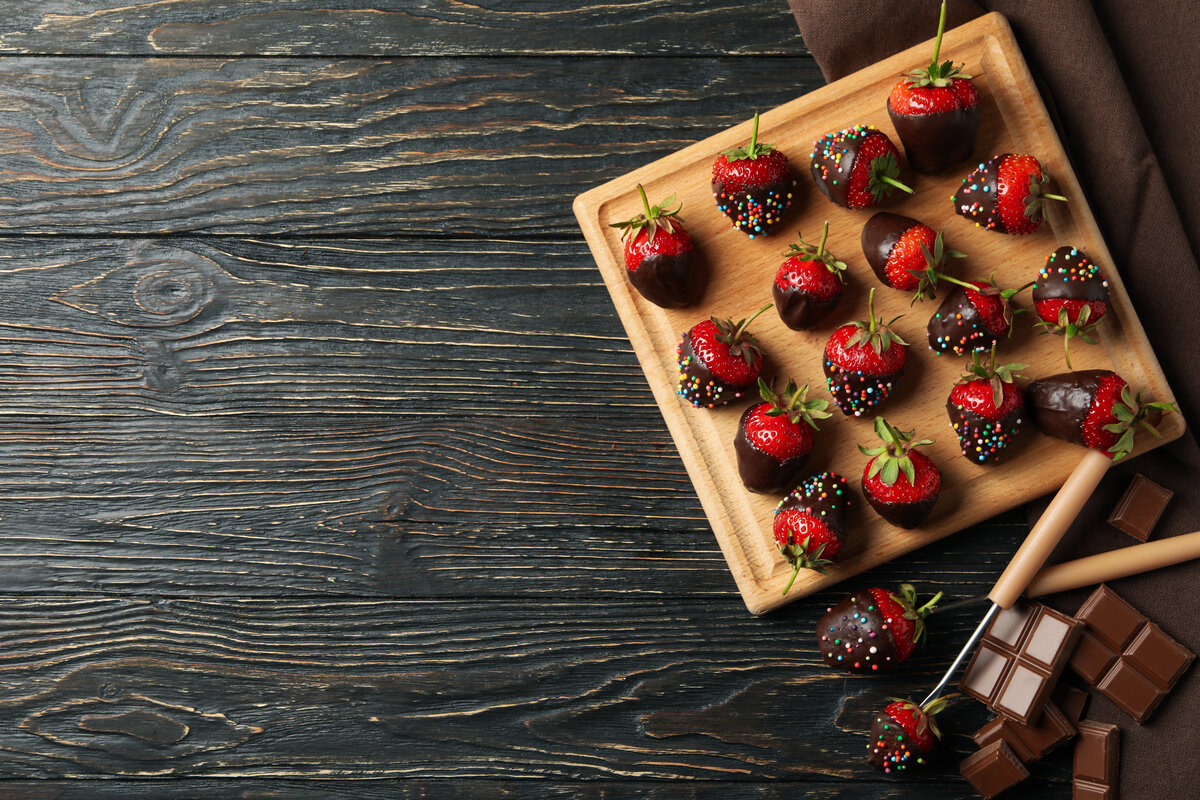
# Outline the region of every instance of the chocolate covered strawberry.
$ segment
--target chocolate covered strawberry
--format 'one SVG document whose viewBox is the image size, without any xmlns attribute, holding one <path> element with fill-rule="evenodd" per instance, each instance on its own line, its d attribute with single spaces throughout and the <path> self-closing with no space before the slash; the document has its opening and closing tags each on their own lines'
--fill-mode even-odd
<svg viewBox="0 0 1200 800">
<path fill-rule="evenodd" d="M 887 521 L 904 528 L 914 528 L 922 524 L 932 511 L 940 491 L 942 480 L 940 471 L 929 458 L 914 448 L 934 443 L 928 439 L 914 440 L 915 431 L 903 432 L 893 427 L 882 417 L 875 417 L 875 431 L 882 444 L 872 449 L 859 445 L 860 452 L 871 457 L 864 468 L 862 487 L 864 495 L 873 508 Z"/>
<path fill-rule="evenodd" d="M 778 270 L 773 285 L 773 295 L 777 312 L 784 323 L 793 330 L 804 330 L 815 326 L 837 306 L 841 299 L 844 281 L 843 274 L 848 266 L 825 249 L 829 227 L 826 221 L 819 245 L 813 246 L 800 238 L 800 244 L 790 244 L 787 257 Z"/>
<path fill-rule="evenodd" d="M 822 193 L 837 205 L 852 209 L 866 208 L 877 205 L 898 189 L 911 195 L 913 190 L 899 180 L 900 174 L 899 152 L 886 134 L 869 125 L 858 125 L 851 128 L 830 133 L 815 142 L 810 167 L 813 177 Z"/>
<path fill-rule="evenodd" d="M 761 352 L 754 338 L 747 330 L 750 323 L 770 307 L 769 303 L 748 319 L 735 323 L 731 320 L 712 317 L 695 325 L 682 336 L 677 351 L 679 378 L 677 393 L 696 407 L 713 407 L 727 404 L 745 396 L 749 388 L 755 385 L 760 375 L 762 363 Z"/>
<path fill-rule="evenodd" d="M 850 323 L 835 330 L 828 341 L 824 351 L 824 368 L 828 390 L 843 414 L 857 417 L 872 410 L 889 396 L 902 372 L 906 358 L 907 343 L 890 328 L 899 316 L 886 324 L 874 314 L 873 303 L 875 289 L 870 290 L 868 320 Z"/>
<path fill-rule="evenodd" d="M 953 197 L 954 210 L 957 214 L 975 222 L 976 226 L 1000 233 L 1019 235 L 1032 233 L 1038 229 L 1043 221 L 1043 208 L 1046 200 L 1067 201 L 1066 197 L 1048 192 L 1049 175 L 1035 157 L 1029 155 L 1005 153 L 997 155 L 982 163 L 964 179 L 962 185 Z"/>
<path fill-rule="evenodd" d="M 1019 363 L 996 365 L 994 346 L 989 361 L 985 363 L 979 351 L 974 352 L 966 374 L 958 381 L 950 393 L 946 406 L 951 425 L 958 437 L 962 453 L 967 459 L 979 464 L 995 464 L 1019 432 L 1024 410 L 1024 398 L 1020 387 L 1016 384 L 1017 372 L 1027 366 Z"/>
<path fill-rule="evenodd" d="M 787 594 L 801 569 L 811 569 L 825 573 L 839 552 L 845 540 L 845 513 L 851 501 L 847 480 L 834 472 L 824 472 L 806 479 L 783 499 L 776 508 L 773 524 L 773 535 L 782 553 L 793 568 L 793 573 L 782 593 Z"/>
<path fill-rule="evenodd" d="M 963 281 L 942 274 L 944 280 L 954 285 L 926 324 L 929 347 L 937 354 L 951 353 L 963 355 L 969 352 L 987 351 L 1012 334 L 1012 322 L 1015 311 L 1011 303 L 1012 297 L 1033 284 L 1029 284 L 1013 289 L 1001 289 L 992 278 L 988 281 Z"/>
<path fill-rule="evenodd" d="M 791 174 L 787 157 L 772 145 L 758 142 L 759 115 L 755 114 L 750 142 L 747 146 L 727 151 L 717 156 L 712 169 L 712 190 L 718 209 L 730 219 L 734 227 L 748 234 L 752 239 L 759 235 L 766 235 L 779 222 L 792 201 L 795 180 Z"/>
<path fill-rule="evenodd" d="M 871 726 L 868 762 L 872 767 L 886 774 L 899 773 L 924 766 L 937 749 L 941 734 L 934 719 L 955 696 L 949 695 L 932 700 L 923 707 L 910 700 L 895 698 L 875 718 Z"/>
<path fill-rule="evenodd" d="M 782 393 L 777 393 L 760 377 L 757 384 L 763 401 L 746 409 L 740 418 L 734 442 L 740 476 L 745 486 L 752 491 L 766 493 L 787 491 L 794 486 L 813 446 L 813 432 L 819 429 L 816 420 L 828 418 L 827 400 L 807 398 L 808 386 L 799 387 L 789 378 Z"/>
<path fill-rule="evenodd" d="M 1124 379 L 1109 370 L 1088 370 L 1058 374 L 1034 381 L 1027 388 L 1027 399 L 1035 422 L 1044 433 L 1106 453 L 1116 461 L 1132 452 L 1135 425 L 1139 425 L 1156 436 L 1160 436 L 1149 421 L 1162 413 L 1178 410 L 1172 403 L 1144 401 L 1143 391 L 1133 392 Z"/>
<path fill-rule="evenodd" d="M 1108 311 L 1109 295 L 1108 282 L 1095 263 L 1075 247 L 1063 246 L 1056 249 L 1046 260 L 1037 277 L 1033 290 L 1034 311 L 1040 319 L 1037 325 L 1043 332 L 1063 335 L 1067 367 L 1071 368 L 1069 344 L 1074 337 L 1091 344 L 1097 343 L 1091 334 L 1095 326 Z"/>
<path fill-rule="evenodd" d="M 925 618 L 942 597 L 941 591 L 925 604 L 918 606 L 917 595 L 912 584 L 902 584 L 897 594 L 882 588 L 870 588 L 848 596 L 827 611 L 816 625 L 818 647 L 827 665 L 855 673 L 867 674 L 890 671 L 908 658 L 925 637 Z"/>
<path fill-rule="evenodd" d="M 702 263 L 696 253 L 692 242 L 678 215 L 682 204 L 672 207 L 675 202 L 674 194 L 657 205 L 650 206 L 643 185 L 638 184 L 637 189 L 641 199 L 644 211 L 631 219 L 610 226 L 621 230 L 627 274 L 633 286 L 649 301 L 663 308 L 679 308 L 695 303 L 703 291 Z"/>
<path fill-rule="evenodd" d="M 980 120 L 980 98 L 970 76 L 950 60 L 938 62 L 946 17 L 946 4 L 943 0 L 932 60 L 927 67 L 909 72 L 896 83 L 887 100 L 888 112 L 910 163 L 917 172 L 934 173 L 972 157 Z"/>
<path fill-rule="evenodd" d="M 862 229 L 860 240 L 865 257 L 880 281 L 892 288 L 915 292 L 915 300 L 934 296 L 938 279 L 948 258 L 964 258 L 966 254 L 945 247 L 942 232 L 934 232 L 932 228 L 912 218 L 887 212 L 878 212 L 869 219 Z"/>
</svg>

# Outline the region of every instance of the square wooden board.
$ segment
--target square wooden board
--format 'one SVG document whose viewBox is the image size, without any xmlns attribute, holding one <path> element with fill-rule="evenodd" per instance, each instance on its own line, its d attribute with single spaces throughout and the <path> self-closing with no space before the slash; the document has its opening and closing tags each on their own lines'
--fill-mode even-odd
<svg viewBox="0 0 1200 800">
<path fill-rule="evenodd" d="M 932 40 L 762 114 L 759 138 L 786 152 L 798 182 L 795 199 L 782 225 L 770 236 L 749 239 L 716 210 L 710 185 L 714 155 L 749 141 L 751 122 L 745 122 L 578 196 L 574 211 L 746 604 L 752 614 L 765 612 L 1050 492 L 1061 485 L 1080 456 L 1080 448 L 1039 434 L 1029 420 L 1020 446 L 998 466 L 978 466 L 963 458 L 945 410 L 946 395 L 962 372 L 965 358 L 935 355 L 928 347 L 925 326 L 939 301 L 910 304 L 910 294 L 881 286 L 860 251 L 860 230 L 874 210 L 851 211 L 834 206 L 816 189 L 808 170 L 812 143 L 828 132 L 863 123 L 876 125 L 899 144 L 886 112 L 886 97 L 900 74 L 929 62 Z M 682 332 L 711 315 L 741 319 L 770 302 L 773 278 L 797 230 L 813 242 L 827 219 L 830 223 L 829 249 L 850 265 L 841 306 L 816 331 L 792 332 L 769 310 L 751 326 L 766 352 L 764 377 L 789 376 L 813 387 L 812 395 L 827 397 L 822 370 L 824 344 L 835 326 L 866 317 L 868 288 L 877 287 L 876 310 L 885 320 L 904 313 L 895 329 L 914 346 L 894 395 L 879 409 L 893 425 L 937 440 L 926 451 L 943 470 L 943 489 L 932 516 L 917 530 L 903 530 L 882 520 L 860 495 L 864 458 L 855 446 L 873 442 L 872 417 L 852 418 L 838 414 L 823 423 L 807 468 L 812 472 L 831 469 L 848 477 L 857 502 L 851 510 L 846 544 L 828 576 L 805 570 L 785 597 L 782 593 L 792 571 L 772 540 L 771 524 L 778 497 L 750 493 L 740 482 L 732 443 L 744 404 L 712 410 L 695 409 L 676 395 L 676 347 Z M 1077 341 L 1071 351 L 1074 369 L 1111 368 L 1161 401 L 1174 399 L 1143 331 L 1006 20 L 996 12 L 945 33 L 941 57 L 964 63 L 981 94 L 982 120 L 974 160 L 937 177 L 904 172 L 917 194 L 882 206 L 946 231 L 947 245 L 969 254 L 949 267 L 953 275 L 973 279 L 995 278 L 1006 289 L 1033 280 L 1046 257 L 1060 244 L 1074 245 L 1088 254 L 1109 278 L 1112 301 L 1096 347 Z M 635 185 L 642 183 L 653 203 L 675 192 L 691 236 L 710 265 L 709 287 L 698 306 L 666 311 L 644 300 L 627 280 L 619 231 L 608 226 L 642 211 Z M 987 232 L 953 213 L 950 197 L 978 161 L 1002 152 L 1030 153 L 1039 158 L 1070 203 L 1049 203 L 1046 222 L 1036 234 L 1019 237 Z M 1028 364 L 1023 373 L 1032 379 L 1066 371 L 1061 337 L 1034 334 L 1031 315 L 1018 315 L 1012 340 L 1001 350 L 1001 359 Z M 1161 423 L 1162 441 L 1139 435 L 1137 453 L 1180 436 L 1186 425 L 1177 413 Z M 1030 305 L 1027 291 L 1017 305 Z"/>
</svg>

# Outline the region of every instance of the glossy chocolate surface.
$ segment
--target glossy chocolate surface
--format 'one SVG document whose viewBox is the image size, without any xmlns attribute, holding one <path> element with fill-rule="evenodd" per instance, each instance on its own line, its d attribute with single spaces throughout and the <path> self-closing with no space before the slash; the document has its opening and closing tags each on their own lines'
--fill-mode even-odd
<svg viewBox="0 0 1200 800">
<path fill-rule="evenodd" d="M 997 740 L 1005 741 L 1021 761 L 1025 763 L 1040 759 L 1075 735 L 1076 730 L 1070 719 L 1052 702 L 1047 702 L 1039 722 L 1033 726 L 1019 724 L 1003 716 L 995 717 L 976 732 L 973 737 L 977 745 L 983 747 Z"/>
<path fill-rule="evenodd" d="M 1142 542 L 1147 541 L 1173 495 L 1172 491 L 1157 484 L 1139 473 L 1135 475 L 1129 486 L 1108 518 L 1108 523 Z"/>
<path fill-rule="evenodd" d="M 827 358 L 823 360 L 827 389 L 833 398 L 834 402 L 845 415 L 858 417 L 871 411 L 890 396 L 896 382 L 903 373 L 903 369 L 896 372 L 878 376 L 865 374 L 844 369 Z"/>
<path fill-rule="evenodd" d="M 963 109 L 916 115 L 894 113 L 889 100 L 888 105 L 889 116 L 903 146 L 906 157 L 915 171 L 926 174 L 933 174 L 973 157 L 981 114 L 978 104 Z"/>
<path fill-rule="evenodd" d="M 1059 374 L 1033 381 L 1026 389 L 1026 400 L 1036 424 L 1045 434 L 1083 445 L 1082 425 L 1102 380 L 1113 373 L 1106 370 L 1085 370 Z"/>
<path fill-rule="evenodd" d="M 997 740 L 985 746 L 960 763 L 960 774 L 986 799 L 997 795 L 1028 777 L 1029 772 L 1005 741 Z"/>
<path fill-rule="evenodd" d="M 699 300 L 704 288 L 703 262 L 693 250 L 676 255 L 655 254 L 642 259 L 636 270 L 628 272 L 631 283 L 647 300 L 663 308 L 679 308 L 694 304 Z"/>
<path fill-rule="evenodd" d="M 876 769 L 886 774 L 903 773 L 926 764 L 932 752 L 917 746 L 898 724 L 885 713 L 881 712 L 875 718 L 871 727 L 868 763 Z"/>
<path fill-rule="evenodd" d="M 930 349 L 938 355 L 950 353 L 961 356 L 976 350 L 988 352 L 993 345 L 1003 341 L 1008 331 L 997 333 L 988 328 L 978 310 L 970 301 L 965 288 L 955 285 L 942 301 L 927 323 L 927 335 Z"/>
<path fill-rule="evenodd" d="M 778 284 L 773 284 L 773 296 L 775 307 L 782 321 L 792 330 L 806 330 L 816 326 L 837 307 L 841 299 L 841 293 L 826 301 L 818 301 L 808 293 L 796 288 L 781 289 Z"/>
<path fill-rule="evenodd" d="M 819 649 L 827 665 L 854 673 L 867 674 L 889 671 L 896 666 L 896 650 L 885 619 L 870 592 L 863 590 L 845 598 L 826 612 L 817 623 L 816 631 Z"/>
<path fill-rule="evenodd" d="M 1075 748 L 1073 763 L 1073 783 L 1074 797 L 1115 797 L 1119 770 L 1118 728 L 1114 725 L 1088 720 L 1081 720 L 1077 726 L 1079 734 Z"/>
<path fill-rule="evenodd" d="M 995 156 L 978 165 L 977 169 L 970 173 L 953 197 L 954 210 L 958 214 L 974 222 L 979 226 L 1002 233 L 1008 232 L 999 212 L 998 201 L 998 171 L 1000 163 L 1011 153 L 1006 153 Z"/>
<path fill-rule="evenodd" d="M 822 520 L 830 531 L 840 540 L 844 541 L 846 531 L 845 516 L 851 500 L 848 484 L 845 478 L 835 473 L 829 472 L 808 477 L 781 501 L 775 509 L 776 514 L 786 510 L 798 509 Z"/>
<path fill-rule="evenodd" d="M 677 393 L 696 407 L 709 407 L 727 404 L 744 397 L 748 394 L 749 386 L 734 386 L 716 377 L 696 355 L 692 346 L 689 333 L 685 332 L 682 336 L 677 355 L 680 374 L 680 381 L 677 388 Z"/>
<path fill-rule="evenodd" d="M 860 242 L 865 257 L 878 278 L 886 285 L 890 285 L 886 271 L 886 264 L 893 248 L 907 230 L 921 224 L 918 220 L 889 212 L 877 212 L 865 223 L 860 236 Z"/>
<path fill-rule="evenodd" d="M 747 408 L 740 418 L 734 445 L 740 475 L 744 485 L 752 491 L 762 493 L 777 493 L 789 491 L 798 482 L 800 474 L 808 460 L 808 453 L 780 462 L 775 457 L 761 451 L 748 438 L 746 432 L 746 421 L 755 410 L 766 403 L 759 403 Z"/>
<path fill-rule="evenodd" d="M 752 238 L 769 234 L 782 220 L 791 204 L 796 182 L 790 172 L 786 179 L 768 184 L 748 186 L 737 192 L 727 193 L 725 181 L 713 180 L 711 186 L 718 209 L 730 219 L 734 227 L 746 233 Z"/>
<path fill-rule="evenodd" d="M 907 529 L 917 528 L 927 519 L 935 506 L 938 494 L 914 503 L 897 503 L 881 501 L 864 491 L 864 496 L 879 515 L 892 524 Z"/>
<path fill-rule="evenodd" d="M 1006 414 L 999 420 L 993 421 L 967 408 L 960 408 L 948 399 L 946 406 L 951 425 L 958 437 L 962 454 L 973 463 L 984 465 L 997 464 L 1019 433 L 1024 414 L 1023 406 L 1016 408 Z"/>
<path fill-rule="evenodd" d="M 1069 245 L 1057 248 L 1041 270 L 1032 292 L 1032 299 L 1036 301 L 1050 299 L 1069 299 L 1083 301 L 1106 301 L 1110 298 L 1106 280 L 1086 254 Z"/>
</svg>

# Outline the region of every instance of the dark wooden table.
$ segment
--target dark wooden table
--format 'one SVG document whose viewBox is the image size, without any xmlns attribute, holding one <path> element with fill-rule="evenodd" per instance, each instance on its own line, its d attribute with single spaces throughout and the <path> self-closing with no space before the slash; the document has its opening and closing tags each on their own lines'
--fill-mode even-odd
<svg viewBox="0 0 1200 800">
<path fill-rule="evenodd" d="M 721 798 L 955 798 L 973 796 L 950 758 L 917 784 L 887 781 L 864 765 L 866 728 L 884 698 L 929 687 L 974 624 L 975 612 L 935 618 L 931 645 L 895 680 L 848 679 L 818 663 L 813 624 L 840 589 L 757 619 L 746 613 L 570 212 L 575 194 L 821 85 L 783 0 L 463 4 L 442 0 L 365 4 L 348 0 L 159 1 L 39 0 L 7 5 L 0 26 L 0 448 L 0 796 L 7 798 Z M 875 570 L 855 585 L 893 585 L 906 578 L 957 597 L 985 591 L 1026 529 L 1016 512 Z M 1037 767 L 1023 797 L 1066 797 L 1067 753 Z M 964 754 L 981 709 L 967 703 L 946 714 L 950 748 Z"/>
</svg>

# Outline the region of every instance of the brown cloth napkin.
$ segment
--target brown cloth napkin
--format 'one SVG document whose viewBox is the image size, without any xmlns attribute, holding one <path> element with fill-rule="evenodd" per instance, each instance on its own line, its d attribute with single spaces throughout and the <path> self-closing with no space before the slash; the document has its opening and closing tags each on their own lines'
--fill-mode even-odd
<svg viewBox="0 0 1200 800">
<path fill-rule="evenodd" d="M 1193 77 L 1195 55 L 1200 51 L 1200 4 L 1194 0 L 1057 0 L 1051 4 L 1012 0 L 949 0 L 948 29 L 988 11 L 1001 11 L 1012 25 L 1116 263 L 1190 429 L 1200 420 L 1200 321 L 1194 309 L 1200 302 L 1200 193 L 1194 189 L 1200 174 L 1200 91 Z M 1140 726 L 1093 690 L 1086 715 L 1121 727 L 1121 793 L 1126 798 L 1198 796 L 1193 766 L 1200 762 L 1200 738 L 1194 731 L 1200 704 L 1200 668 L 1195 664 L 1146 724 Z M 931 37 L 936 32 L 938 0 L 876 0 L 850 5 L 832 0 L 788 0 L 807 45 L 829 80 L 834 80 Z M 1114 468 L 1051 558 L 1052 563 L 1136 543 L 1104 522 L 1132 475 L 1139 471 L 1176 493 L 1153 538 L 1200 530 L 1200 451 L 1191 430 L 1180 440 Z M 1192 650 L 1200 653 L 1200 616 L 1194 608 L 1200 595 L 1200 561 L 1116 581 L 1112 587 Z M 1083 590 L 1046 599 L 1068 613 L 1077 610 L 1088 592 Z M 1031 522 L 1045 509 L 1045 500 L 1028 508 Z"/>
</svg>

